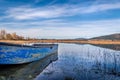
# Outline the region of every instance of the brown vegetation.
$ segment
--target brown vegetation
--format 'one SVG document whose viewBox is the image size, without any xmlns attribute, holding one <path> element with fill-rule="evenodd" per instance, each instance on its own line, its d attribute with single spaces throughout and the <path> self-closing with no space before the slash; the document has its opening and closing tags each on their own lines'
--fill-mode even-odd
<svg viewBox="0 0 120 80">
<path fill-rule="evenodd" d="M 15 33 L 11 33 L 11 34 L 6 32 L 5 30 L 1 30 L 0 33 L 0 40 L 21 40 L 25 38 L 21 36 L 19 36 Z"/>
<path fill-rule="evenodd" d="M 88 40 L 84 41 L 80 40 L 66 40 L 60 39 L 62 40 L 58 39 L 60 40 L 56 39 L 58 40 L 54 39 L 41 39 L 39 40 L 0 40 L 0 42 L 14 43 L 17 44 L 32 43 L 72 43 L 85 44 L 116 44 L 120 45 L 120 41 L 118 39 L 118 41 L 104 40 L 105 41 L 101 40 Z"/>
</svg>

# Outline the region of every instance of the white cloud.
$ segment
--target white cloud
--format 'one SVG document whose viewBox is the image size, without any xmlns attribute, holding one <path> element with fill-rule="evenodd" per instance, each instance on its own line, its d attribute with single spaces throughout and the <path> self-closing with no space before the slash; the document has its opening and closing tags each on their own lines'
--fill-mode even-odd
<svg viewBox="0 0 120 80">
<path fill-rule="evenodd" d="M 105 4 L 90 5 L 88 6 L 72 5 L 55 6 L 49 6 L 36 8 L 28 6 L 26 8 L 25 6 L 23 7 L 10 8 L 7 12 L 6 10 L 6 15 L 7 13 L 9 18 L 13 18 L 19 20 L 29 19 L 44 18 L 56 18 L 66 16 L 71 16 L 83 14 L 92 13 L 96 12 L 109 10 L 114 9 L 120 9 L 120 3 L 116 3 L 112 4 L 108 3 L 110 4 L 105 3 Z"/>
<path fill-rule="evenodd" d="M 119 33 L 120 31 L 120 19 L 116 20 L 103 20 L 97 21 L 79 22 L 81 21 L 77 22 L 74 22 L 64 21 L 56 19 L 54 20 L 49 20 L 41 22 L 31 22 L 25 23 L 27 22 L 11 23 L 4 23 L 0 24 L 0 27 L 4 27 L 1 29 L 5 29 L 10 32 L 17 32 L 17 34 L 22 35 L 26 37 L 30 37 L 41 38 L 70 38 L 87 37 L 87 38 L 90 37 L 99 36 L 108 34 Z M 34 26 L 30 26 L 32 25 L 34 24 Z M 22 29 L 21 27 L 22 25 Z M 27 26 L 29 27 L 26 27 Z"/>
<path fill-rule="evenodd" d="M 89 7 L 84 8 L 83 12 L 81 13 L 90 13 L 102 11 L 114 9 L 120 9 L 120 3 L 115 3 L 113 4 L 105 4 L 93 5 L 88 8 Z"/>
<path fill-rule="evenodd" d="M 28 19 L 41 18 L 52 18 L 57 17 L 63 14 L 64 12 L 63 8 L 56 8 L 53 6 L 50 7 L 36 8 L 25 7 L 13 8 L 7 11 L 7 12 L 9 15 L 9 17 L 12 17 L 16 19 L 21 19 L 19 20 L 24 19 Z"/>
</svg>

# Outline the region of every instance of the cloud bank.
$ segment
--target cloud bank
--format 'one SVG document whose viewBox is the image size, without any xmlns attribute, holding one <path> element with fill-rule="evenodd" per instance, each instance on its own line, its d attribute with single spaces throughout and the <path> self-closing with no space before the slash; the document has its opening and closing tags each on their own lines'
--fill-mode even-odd
<svg viewBox="0 0 120 80">
<path fill-rule="evenodd" d="M 116 9 L 120 9 L 120 3 L 116 3 L 112 4 L 108 3 L 110 4 L 100 4 L 94 5 L 84 6 L 76 5 L 72 5 L 68 6 L 70 5 L 58 6 L 48 6 L 37 8 L 39 7 L 33 7 L 29 6 L 25 7 L 25 6 L 13 8 L 8 9 L 6 12 L 7 15 L 8 13 L 8 17 L 13 18 L 17 20 L 31 19 L 40 18 L 57 18 L 67 16 L 73 16 L 83 14 L 88 14 L 98 12 L 110 10 Z"/>
<path fill-rule="evenodd" d="M 27 37 L 40 38 L 76 38 L 80 37 L 85 38 L 89 38 L 94 36 L 98 36 L 105 35 L 113 33 L 119 33 L 120 31 L 120 19 L 116 20 L 106 20 L 96 21 L 80 22 L 76 22 L 70 23 L 71 22 L 65 21 L 63 22 L 59 20 L 51 20 L 45 21 L 38 23 L 40 22 L 32 22 L 25 24 L 27 23 L 18 22 L 20 23 L 9 23 L 11 26 L 7 27 L 8 24 L 4 24 L 0 24 L 0 26 L 7 26 L 6 27 L 6 28 L 4 27 L 4 29 L 5 29 L 9 32 L 17 32 L 17 34 Z M 15 25 L 15 26 L 16 27 L 17 24 L 18 25 L 24 27 L 22 28 L 21 27 L 17 28 L 15 28 L 13 26 Z M 24 30 L 22 29 L 24 28 L 25 29 Z M 66 24 L 69 23 L 71 24 Z M 34 28 L 33 26 L 34 24 Z M 74 24 L 74 28 L 73 26 Z M 11 27 L 12 27 L 13 27 L 12 29 Z"/>
</svg>

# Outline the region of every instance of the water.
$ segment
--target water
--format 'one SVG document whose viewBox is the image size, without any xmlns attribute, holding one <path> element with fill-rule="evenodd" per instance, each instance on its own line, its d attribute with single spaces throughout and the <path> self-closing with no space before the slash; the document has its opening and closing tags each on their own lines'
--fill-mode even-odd
<svg viewBox="0 0 120 80">
<path fill-rule="evenodd" d="M 87 45 L 70 44 L 59 44 L 58 58 L 59 59 L 48 66 L 48 67 L 43 70 L 43 72 L 38 75 L 35 79 L 36 80 L 120 80 L 120 51 L 118 50 L 119 51 L 103 48 L 98 47 L 86 44 Z"/>
<path fill-rule="evenodd" d="M 59 44 L 58 54 L 51 57 L 49 57 L 41 61 L 36 62 L 22 66 L 20 68 L 16 66 L 14 69 L 13 67 L 11 72 L 11 68 L 9 69 L 0 71 L 0 80 L 120 80 L 120 45 L 108 45 L 110 46 L 102 45 L 97 45 L 81 44 Z M 55 61 L 51 63 L 51 59 L 53 59 L 54 57 L 56 61 Z"/>
</svg>

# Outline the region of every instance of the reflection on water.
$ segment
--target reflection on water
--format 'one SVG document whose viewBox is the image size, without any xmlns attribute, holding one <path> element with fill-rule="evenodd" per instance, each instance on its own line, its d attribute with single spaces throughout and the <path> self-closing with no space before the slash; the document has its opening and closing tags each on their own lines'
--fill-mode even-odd
<svg viewBox="0 0 120 80">
<path fill-rule="evenodd" d="M 120 50 L 120 45 L 116 45 L 112 44 L 114 45 L 110 44 L 105 44 L 107 45 L 101 44 L 94 44 L 94 46 L 97 46 L 110 49 L 115 50 Z"/>
<path fill-rule="evenodd" d="M 53 56 L 49 57 L 46 58 L 40 61 L 31 63 L 29 64 L 19 66 L 15 66 L 7 69 L 3 70 L 3 68 L 0 68 L 0 80 L 120 80 L 120 51 L 118 50 L 112 50 L 111 48 L 107 49 L 106 49 L 104 45 L 104 48 L 100 48 L 103 46 L 98 47 L 86 44 L 85 45 L 69 44 L 59 44 L 58 56 L 58 60 L 55 59 L 57 58 L 57 54 Z M 50 64 L 48 64 L 52 61 L 50 60 L 57 60 L 54 62 Z"/>
<path fill-rule="evenodd" d="M 42 69 L 46 69 L 44 68 L 49 65 L 52 61 L 54 61 L 58 59 L 58 53 L 55 53 L 51 55 L 46 57 L 47 58 L 42 59 L 42 60 L 26 64 L 20 65 L 10 65 L 8 66 L 4 65 L 0 65 L 0 80 L 32 80 L 44 70 Z"/>
<path fill-rule="evenodd" d="M 35 78 L 35 80 L 120 80 L 120 51 L 118 51 L 102 48 L 90 45 L 85 44 L 87 45 L 68 44 L 60 44 L 59 47 L 58 57 L 59 57 L 57 61 L 56 61 L 52 64 L 51 64 L 46 68 L 44 69 L 42 73 Z"/>
</svg>

